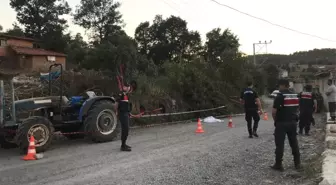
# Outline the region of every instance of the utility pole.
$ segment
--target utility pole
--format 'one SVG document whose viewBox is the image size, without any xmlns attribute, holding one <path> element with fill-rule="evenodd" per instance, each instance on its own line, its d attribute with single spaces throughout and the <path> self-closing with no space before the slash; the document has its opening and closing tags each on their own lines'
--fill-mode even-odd
<svg viewBox="0 0 336 185">
<path fill-rule="evenodd" d="M 266 54 L 267 52 L 267 45 L 272 43 L 272 41 L 271 39 L 268 43 L 267 41 L 263 42 L 259 41 L 259 43 L 253 43 L 253 62 L 255 66 L 257 64 L 256 57 L 256 51 L 255 46 L 259 46 L 259 50 L 263 48 L 265 45 L 266 47 Z"/>
</svg>

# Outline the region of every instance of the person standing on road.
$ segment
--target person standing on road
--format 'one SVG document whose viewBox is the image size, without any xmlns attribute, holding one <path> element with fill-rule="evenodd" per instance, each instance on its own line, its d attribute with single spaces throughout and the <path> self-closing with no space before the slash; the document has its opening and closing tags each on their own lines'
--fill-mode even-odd
<svg viewBox="0 0 336 185">
<path fill-rule="evenodd" d="M 305 131 L 305 135 L 309 136 L 310 126 L 313 120 L 313 112 L 317 113 L 317 101 L 315 96 L 316 95 L 312 93 L 312 87 L 311 85 L 307 85 L 305 89 L 306 90 L 298 94 L 300 111 L 299 126 L 299 134 L 302 135 L 303 133 L 303 128 Z"/>
<path fill-rule="evenodd" d="M 280 171 L 284 171 L 282 164 L 283 157 L 284 151 L 284 143 L 286 135 L 287 135 L 294 159 L 295 169 L 301 170 L 302 168 L 300 159 L 300 155 L 297 137 L 297 128 L 299 101 L 298 96 L 289 90 L 289 81 L 285 79 L 280 79 L 278 84 L 280 93 L 277 96 L 274 101 L 272 112 L 272 116 L 275 122 L 275 130 L 274 132 L 276 149 L 275 150 L 275 164 L 270 168 Z"/>
<path fill-rule="evenodd" d="M 335 121 L 336 115 L 336 86 L 333 84 L 331 79 L 329 79 L 327 83 L 328 83 L 329 86 L 326 92 L 327 97 L 328 101 L 328 106 L 331 119 L 331 121 Z"/>
<path fill-rule="evenodd" d="M 262 112 L 260 99 L 256 91 L 252 90 L 253 86 L 252 82 L 247 82 L 247 85 L 248 87 L 244 89 L 241 93 L 240 100 L 243 105 L 244 103 L 245 115 L 245 120 L 247 121 L 247 125 L 249 136 L 249 138 L 253 138 L 253 136 L 258 137 L 257 131 L 258 127 L 258 124 L 260 120 L 260 116 L 258 112 Z M 252 128 L 252 117 L 254 121 L 253 127 L 253 131 Z"/>
<path fill-rule="evenodd" d="M 123 91 L 119 94 L 118 105 L 118 116 L 120 121 L 121 127 L 121 146 L 120 150 L 123 151 L 131 151 L 131 147 L 126 144 L 129 132 L 129 123 L 131 108 L 129 101 L 129 93 L 131 92 L 131 88 L 130 85 L 126 84 L 123 87 Z"/>
</svg>

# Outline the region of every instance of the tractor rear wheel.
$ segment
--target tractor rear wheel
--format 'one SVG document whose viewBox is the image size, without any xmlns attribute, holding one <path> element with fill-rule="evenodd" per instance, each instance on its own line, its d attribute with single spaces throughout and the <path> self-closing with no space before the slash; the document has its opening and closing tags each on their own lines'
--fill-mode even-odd
<svg viewBox="0 0 336 185">
<path fill-rule="evenodd" d="M 114 111 L 114 103 L 110 101 L 99 101 L 92 105 L 90 109 L 84 122 L 85 129 L 87 133 L 89 138 L 94 142 L 106 142 L 114 140 L 117 135 L 118 135 L 119 131 L 119 126 L 117 117 L 115 112 Z"/>
<path fill-rule="evenodd" d="M 36 152 L 42 152 L 46 151 L 51 144 L 53 135 L 54 129 L 52 124 L 47 118 L 38 116 L 34 116 L 26 119 L 19 125 L 18 130 L 16 137 L 16 142 L 20 149 L 24 151 L 25 153 L 29 145 L 30 136 L 34 136 L 35 140 L 35 144 Z"/>
</svg>

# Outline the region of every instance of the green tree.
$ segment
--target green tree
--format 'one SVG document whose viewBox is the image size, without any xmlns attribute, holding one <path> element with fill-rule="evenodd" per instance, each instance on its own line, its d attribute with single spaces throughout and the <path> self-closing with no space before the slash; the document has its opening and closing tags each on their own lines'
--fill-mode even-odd
<svg viewBox="0 0 336 185">
<path fill-rule="evenodd" d="M 196 32 L 189 31 L 187 27 L 187 22 L 179 17 L 173 16 L 170 17 L 165 20 L 162 19 L 163 16 L 157 15 L 154 20 L 152 25 L 150 26 L 149 22 L 145 22 L 140 24 L 136 29 L 135 36 L 139 50 L 142 54 L 146 54 L 158 65 L 162 65 L 166 61 L 183 62 L 190 61 L 195 55 L 199 54 L 202 48 L 200 34 Z"/>
<path fill-rule="evenodd" d="M 24 27 L 25 35 L 28 37 L 34 38 L 42 41 L 41 45 L 46 49 L 49 49 L 57 51 L 63 52 L 66 47 L 67 42 L 64 37 L 63 32 L 67 26 L 67 21 L 61 17 L 70 13 L 71 10 L 67 2 L 63 0 L 36 0 L 32 1 L 20 0 L 10 0 L 10 6 L 16 11 L 17 15 L 17 19 L 20 24 Z"/>
<path fill-rule="evenodd" d="M 148 55 L 153 44 L 152 42 L 153 38 L 152 30 L 151 29 L 150 24 L 147 20 L 146 22 L 140 23 L 138 27 L 136 28 L 135 33 L 135 40 L 137 43 L 137 47 L 140 49 L 138 50 L 141 54 L 145 55 Z"/>
<path fill-rule="evenodd" d="M 112 36 L 103 42 L 97 45 L 89 51 L 88 57 L 83 67 L 95 69 L 108 69 L 114 72 L 121 63 L 127 66 L 128 72 L 131 72 L 136 66 L 137 51 L 136 44 L 130 37 L 124 34 L 116 34 Z"/>
<path fill-rule="evenodd" d="M 75 37 L 69 39 L 69 43 L 66 49 L 66 53 L 68 54 L 67 59 L 67 61 L 73 64 L 80 65 L 83 63 L 87 56 L 88 50 L 88 45 L 83 39 L 82 35 L 79 33 L 78 32 L 75 36 Z"/>
<path fill-rule="evenodd" d="M 115 72 L 119 65 L 122 64 L 126 65 L 129 73 L 130 73 L 136 68 L 137 50 L 136 44 L 133 39 L 126 35 L 122 28 L 122 16 L 118 10 L 120 3 L 108 0 L 81 0 L 81 4 L 76 10 L 74 17 L 75 23 L 81 26 L 91 34 L 92 43 L 92 47 L 88 49 L 88 54 L 82 65 L 83 67 L 91 69 L 106 69 Z"/>
<path fill-rule="evenodd" d="M 267 78 L 267 88 L 269 92 L 270 92 L 274 91 L 277 87 L 277 82 L 279 78 L 279 70 L 276 65 L 272 64 L 267 64 L 269 65 L 265 65 L 264 68 L 263 68 L 266 74 Z"/>
<path fill-rule="evenodd" d="M 17 23 L 14 23 L 13 26 L 13 28 L 6 30 L 5 34 L 13 36 L 24 37 L 25 35 L 24 31 L 19 27 Z"/>
<path fill-rule="evenodd" d="M 121 4 L 112 0 L 81 0 L 81 3 L 77 9 L 74 15 L 74 20 L 75 24 L 81 25 L 84 29 L 91 31 L 92 38 L 100 43 L 112 36 L 121 32 L 123 32 L 122 29 L 123 25 L 122 16 L 118 10 Z"/>
<path fill-rule="evenodd" d="M 0 33 L 3 29 L 3 28 L 0 24 Z"/>
<path fill-rule="evenodd" d="M 238 51 L 239 45 L 240 47 L 239 41 L 237 36 L 232 33 L 229 29 L 227 29 L 222 32 L 220 28 L 216 28 L 206 34 L 206 38 L 207 38 L 205 45 L 205 57 L 207 61 L 216 62 L 222 62 L 226 60 L 224 59 L 237 57 L 239 53 Z"/>
</svg>

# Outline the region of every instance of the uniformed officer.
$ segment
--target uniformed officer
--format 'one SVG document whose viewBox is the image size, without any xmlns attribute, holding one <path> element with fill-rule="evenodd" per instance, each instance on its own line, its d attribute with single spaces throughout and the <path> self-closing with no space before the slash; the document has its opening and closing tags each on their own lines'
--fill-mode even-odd
<svg viewBox="0 0 336 185">
<path fill-rule="evenodd" d="M 121 127 L 121 146 L 120 150 L 123 151 L 131 151 L 131 147 L 126 144 L 126 141 L 128 137 L 129 131 L 129 119 L 131 108 L 129 101 L 129 93 L 131 92 L 131 88 L 130 85 L 126 84 L 123 87 L 123 91 L 119 94 L 118 105 L 118 116 L 120 121 Z"/>
<path fill-rule="evenodd" d="M 262 112 L 260 99 L 256 91 L 252 90 L 253 86 L 252 82 L 247 82 L 247 85 L 248 87 L 244 89 L 241 93 L 240 100 L 244 105 L 245 113 L 245 119 L 247 122 L 247 127 L 249 135 L 249 138 L 253 138 L 253 136 L 258 137 L 257 131 L 258 127 L 258 124 L 260 120 L 260 117 L 258 111 L 259 109 L 259 112 Z M 254 122 L 252 131 L 252 119 L 253 117 Z"/>
<path fill-rule="evenodd" d="M 274 132 L 276 149 L 275 152 L 276 157 L 275 158 L 275 164 L 271 167 L 275 170 L 284 171 L 282 164 L 284 149 L 284 143 L 286 135 L 287 135 L 294 159 L 295 169 L 301 170 L 302 168 L 300 160 L 300 155 L 297 137 L 297 133 L 296 131 L 297 127 L 298 115 L 297 116 L 299 105 L 299 100 L 296 93 L 289 91 L 289 81 L 285 79 L 280 79 L 278 84 L 280 93 L 277 96 L 274 101 L 272 113 L 272 116 L 275 122 L 275 130 Z"/>
<path fill-rule="evenodd" d="M 305 134 L 309 136 L 310 126 L 313 120 L 313 112 L 316 112 L 317 110 L 317 102 L 316 97 L 314 93 L 312 93 L 312 87 L 311 85 L 307 85 L 305 88 L 305 91 L 299 93 L 298 98 L 300 99 L 299 103 L 300 109 L 299 134 L 303 135 L 303 129 L 305 130 Z"/>
</svg>

